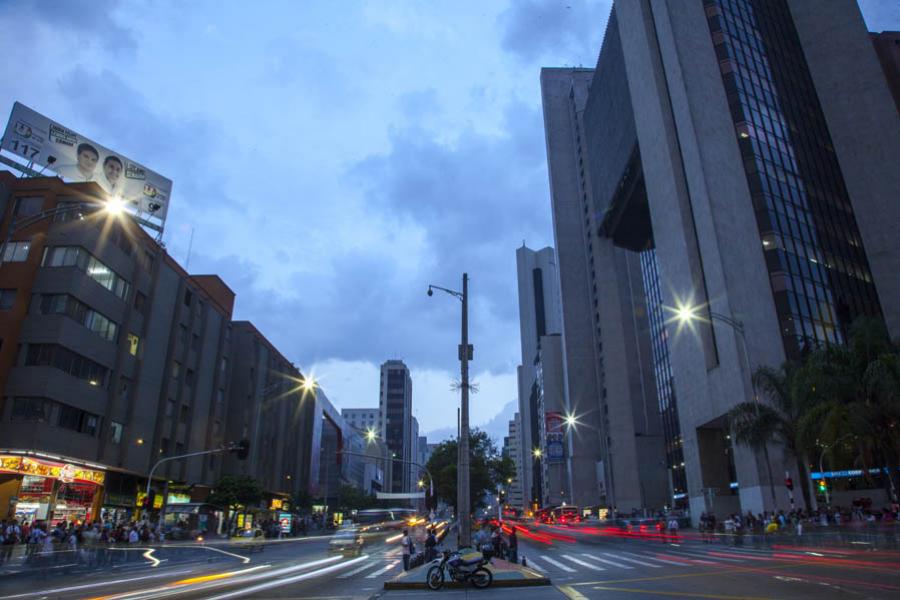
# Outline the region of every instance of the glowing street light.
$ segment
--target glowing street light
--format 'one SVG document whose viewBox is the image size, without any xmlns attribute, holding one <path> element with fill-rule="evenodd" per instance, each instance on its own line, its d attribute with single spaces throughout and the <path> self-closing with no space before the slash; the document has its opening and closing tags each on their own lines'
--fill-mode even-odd
<svg viewBox="0 0 900 600">
<path fill-rule="evenodd" d="M 366 440 L 368 443 L 372 443 L 376 440 L 377 436 L 376 432 L 374 429 L 370 428 L 366 430 L 365 436 Z"/>
<path fill-rule="evenodd" d="M 532 453 L 535 458 L 539 458 L 542 456 L 542 452 L 540 448 L 535 448 Z"/>
<path fill-rule="evenodd" d="M 425 484 L 426 483 L 422 480 L 419 480 L 417 483 L 418 487 L 420 488 L 424 488 Z"/>
<path fill-rule="evenodd" d="M 565 418 L 565 423 L 568 428 L 573 428 L 578 424 L 577 417 L 573 414 L 567 414 Z"/>
</svg>

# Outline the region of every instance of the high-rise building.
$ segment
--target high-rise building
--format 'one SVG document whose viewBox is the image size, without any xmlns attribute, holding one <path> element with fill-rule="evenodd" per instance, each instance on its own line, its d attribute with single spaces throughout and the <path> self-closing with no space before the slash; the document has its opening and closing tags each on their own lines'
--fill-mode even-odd
<svg viewBox="0 0 900 600">
<path fill-rule="evenodd" d="M 507 503 L 512 506 L 521 509 L 525 507 L 522 491 L 522 465 L 520 421 L 519 413 L 515 413 L 514 418 L 509 421 L 508 426 L 508 435 L 504 437 L 503 454 L 511 459 L 515 466 L 515 474 L 510 482 L 504 482 L 507 492 Z"/>
<path fill-rule="evenodd" d="M 898 113 L 900 113 L 900 31 L 884 31 L 880 33 L 870 33 L 871 38 L 887 82 L 888 87 L 893 97 Z"/>
<path fill-rule="evenodd" d="M 392 479 L 389 491 L 396 493 L 411 492 L 414 486 L 409 465 L 413 460 L 413 447 L 412 382 L 409 370 L 402 360 L 389 360 L 381 365 L 379 412 L 380 416 L 380 436 L 385 441 L 392 456 L 400 460 L 394 462 L 391 469 Z"/>
<path fill-rule="evenodd" d="M 341 410 L 341 415 L 347 422 L 351 426 L 363 432 L 372 431 L 378 432 L 380 427 L 379 420 L 379 408 L 346 408 Z"/>
<path fill-rule="evenodd" d="M 550 69 L 541 73 L 566 332 L 569 325 L 566 255 L 581 261 L 572 270 L 582 289 L 596 290 L 586 313 L 594 313 L 596 361 L 602 368 L 601 414 L 614 414 L 613 401 L 632 410 L 618 423 L 632 423 L 633 464 L 624 471 L 641 475 L 657 464 L 657 441 L 662 439 L 670 484 L 668 505 L 685 493 L 693 515 L 788 508 L 781 448 L 771 447 L 767 455 L 731 442 L 725 415 L 734 404 L 756 398 L 750 374 L 760 365 L 776 367 L 820 345 L 844 343 L 851 322 L 862 315 L 884 319 L 893 338 L 900 334 L 900 255 L 895 236 L 900 227 L 900 171 L 891 167 L 900 152 L 900 119 L 855 1 L 832 1 L 827 12 L 804 0 L 697 0 L 675 3 L 617 2 L 611 14 L 596 70 Z M 625 456 L 616 447 L 616 434 L 626 431 L 611 422 L 605 428 L 617 504 L 625 481 L 615 474 Z M 684 326 L 671 317 L 678 311 L 697 317 Z M 627 386 L 614 393 L 609 378 L 632 383 Z M 789 475 L 802 482 L 790 460 Z M 568 254 L 561 239 L 573 245 Z"/>
</svg>

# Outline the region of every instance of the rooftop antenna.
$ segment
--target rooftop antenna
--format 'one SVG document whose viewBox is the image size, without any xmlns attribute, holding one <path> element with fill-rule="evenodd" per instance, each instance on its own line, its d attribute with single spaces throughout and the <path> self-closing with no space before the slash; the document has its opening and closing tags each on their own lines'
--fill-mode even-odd
<svg viewBox="0 0 900 600">
<path fill-rule="evenodd" d="M 194 236 L 195 227 L 191 226 L 191 232 L 189 240 L 189 246 L 188 246 L 186 262 L 185 267 L 185 271 L 188 271 L 192 252 L 192 247 Z"/>
</svg>

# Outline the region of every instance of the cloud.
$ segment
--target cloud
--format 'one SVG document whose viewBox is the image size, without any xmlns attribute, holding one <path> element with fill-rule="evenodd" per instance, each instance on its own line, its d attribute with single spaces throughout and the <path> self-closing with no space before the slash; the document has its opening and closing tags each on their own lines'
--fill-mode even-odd
<svg viewBox="0 0 900 600">
<path fill-rule="evenodd" d="M 17 37 L 34 41 L 30 36 L 24 36 L 20 26 L 42 28 L 55 38 L 70 36 L 77 38 L 77 45 L 84 47 L 96 44 L 109 52 L 130 56 L 137 49 L 137 41 L 132 31 L 119 23 L 115 16 L 120 3 L 113 0 L 45 0 L 41 2 L 21 0 L 5 2 L 0 8 L 0 18 L 9 15 L 17 20 Z M 77 56 L 67 58 L 77 60 Z"/>
<path fill-rule="evenodd" d="M 597 56 L 608 16 L 612 5 L 611 0 L 599 2 L 586 0 L 517 0 L 498 18 L 503 29 L 502 48 L 526 63 L 533 63 L 547 56 L 561 57 L 565 60 L 571 60 L 568 66 L 574 66 L 586 56 Z"/>
</svg>

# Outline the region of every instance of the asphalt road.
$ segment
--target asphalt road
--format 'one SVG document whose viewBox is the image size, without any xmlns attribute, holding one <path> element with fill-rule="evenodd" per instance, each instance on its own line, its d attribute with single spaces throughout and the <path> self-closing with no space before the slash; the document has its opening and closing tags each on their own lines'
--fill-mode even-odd
<svg viewBox="0 0 900 600">
<path fill-rule="evenodd" d="M 761 599 L 900 598 L 900 552 L 859 545 L 826 548 L 794 542 L 736 546 L 720 542 L 707 544 L 697 539 L 681 539 L 674 543 L 657 539 L 629 539 L 591 528 L 533 527 L 520 536 L 520 553 L 531 566 L 548 574 L 554 585 L 549 588 L 442 591 L 437 593 L 451 600 L 479 597 L 522 600 L 569 598 L 573 600 L 654 598 Z M 150 598 L 293 598 L 299 600 L 361 600 L 374 597 L 390 600 L 435 597 L 436 592 L 383 591 L 383 581 L 401 572 L 400 540 L 382 537 L 368 540 L 359 557 L 329 554 L 327 537 L 268 542 L 262 552 L 247 553 L 247 546 L 213 545 L 156 548 L 146 559 L 144 550 L 129 551 L 131 561 L 116 559 L 85 573 L 52 566 L 0 577 L 0 597 L 25 599 L 48 598 L 97 598 L 131 600 Z"/>
</svg>

